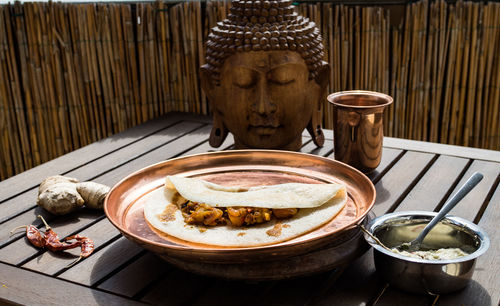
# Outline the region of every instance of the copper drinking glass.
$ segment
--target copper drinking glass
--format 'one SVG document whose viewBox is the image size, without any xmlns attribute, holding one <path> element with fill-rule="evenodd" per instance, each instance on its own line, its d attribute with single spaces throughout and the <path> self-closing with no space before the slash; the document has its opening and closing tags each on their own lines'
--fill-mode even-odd
<svg viewBox="0 0 500 306">
<path fill-rule="evenodd" d="M 334 149 L 335 159 L 350 165 L 365 173 L 369 173 L 375 170 L 380 163 L 382 154 L 383 134 L 383 113 L 386 106 L 390 105 L 393 101 L 392 97 L 382 93 L 367 91 L 356 90 L 354 91 L 345 91 L 330 94 L 327 98 L 330 103 L 334 105 L 333 118 L 334 140 Z"/>
</svg>

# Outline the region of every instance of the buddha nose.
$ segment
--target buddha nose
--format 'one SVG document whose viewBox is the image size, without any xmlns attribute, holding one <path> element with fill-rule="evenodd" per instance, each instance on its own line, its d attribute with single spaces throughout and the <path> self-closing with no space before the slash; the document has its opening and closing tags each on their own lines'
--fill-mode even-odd
<svg viewBox="0 0 500 306">
<path fill-rule="evenodd" d="M 258 96 L 256 103 L 254 105 L 254 111 L 261 115 L 271 114 L 276 112 L 277 108 L 276 104 L 271 101 L 269 90 L 266 85 L 262 82 L 259 87 L 258 90 L 259 91 L 257 96 Z"/>
</svg>

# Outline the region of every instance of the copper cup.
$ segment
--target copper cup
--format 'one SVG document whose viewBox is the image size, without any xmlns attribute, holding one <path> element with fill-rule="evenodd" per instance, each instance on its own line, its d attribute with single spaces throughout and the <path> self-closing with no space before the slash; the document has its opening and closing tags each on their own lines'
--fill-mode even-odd
<svg viewBox="0 0 500 306">
<path fill-rule="evenodd" d="M 393 101 L 392 97 L 378 92 L 356 90 L 354 91 L 347 91 L 330 94 L 327 98 L 330 103 L 334 105 L 333 118 L 334 140 L 334 149 L 335 159 L 350 165 L 365 173 L 371 173 L 380 163 L 382 154 L 383 134 L 383 113 L 386 106 L 390 105 Z"/>
</svg>

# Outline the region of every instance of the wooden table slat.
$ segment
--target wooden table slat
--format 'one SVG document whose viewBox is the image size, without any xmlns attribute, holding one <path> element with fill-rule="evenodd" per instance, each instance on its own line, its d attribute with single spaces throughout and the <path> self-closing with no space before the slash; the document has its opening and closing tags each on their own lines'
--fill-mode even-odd
<svg viewBox="0 0 500 306">
<path fill-rule="evenodd" d="M 36 273 L 10 266 L 6 264 L 0 263 L 0 305 L 5 300 L 14 303 L 25 305 L 108 305 L 126 306 L 131 305 L 140 305 L 138 302 L 115 295 L 92 289 Z"/>
<path fill-rule="evenodd" d="M 372 211 L 378 216 L 383 214 L 389 211 L 411 186 L 414 182 L 420 178 L 421 174 L 426 168 L 432 160 L 434 156 L 433 154 L 429 154 L 409 151 L 378 181 L 375 186 L 376 187 L 377 197 L 374 207 Z"/>
<path fill-rule="evenodd" d="M 163 279 L 151 287 L 151 288 L 140 300 L 149 304 L 155 305 L 166 304 L 174 306 L 177 305 L 191 305 L 200 293 L 203 290 L 215 281 L 210 278 L 193 274 L 188 272 L 182 271 L 178 269 L 174 269 L 171 273 L 167 274 Z M 222 299 L 221 291 L 219 289 L 216 294 Z"/>
<path fill-rule="evenodd" d="M 147 166 L 175 157 L 179 156 L 187 150 L 195 147 L 201 144 L 209 136 L 210 127 L 205 126 L 196 131 L 195 133 L 184 136 L 157 148 L 138 158 L 131 161 L 126 164 L 114 169 L 94 179 L 93 181 L 110 185 L 112 186 L 128 175 Z"/>
<path fill-rule="evenodd" d="M 314 143 L 311 138 L 307 137 L 303 137 L 303 142 L 305 142 L 304 139 L 308 139 L 310 141 L 301 147 L 300 152 L 302 152 L 316 155 L 321 156 L 330 156 L 333 151 L 333 141 L 329 141 L 329 140 L 325 141 L 323 147 L 317 147 Z"/>
<path fill-rule="evenodd" d="M 500 162 L 500 151 L 489 150 L 485 149 L 444 144 L 396 138 L 388 137 L 384 137 L 384 147 L 398 148 L 418 152 L 422 152 L 442 155 L 446 155 L 465 158 L 496 162 Z"/>
<path fill-rule="evenodd" d="M 167 115 L 167 116 L 152 120 L 140 125 L 116 134 L 111 137 L 103 139 L 71 152 L 33 168 L 0 182 L 0 204 L 8 198 L 32 188 L 37 188 L 40 182 L 47 176 L 66 173 L 76 168 L 81 165 L 91 162 L 96 159 L 127 146 L 135 142 L 141 141 L 141 139 L 148 136 L 148 134 L 160 131 L 178 122 L 182 122 L 182 117 L 175 115 Z"/>
<path fill-rule="evenodd" d="M 266 295 L 260 296 L 259 300 L 262 301 L 264 305 L 304 305 L 313 298 L 316 293 L 316 290 L 320 287 L 322 283 L 326 282 L 331 274 L 331 272 L 326 272 L 321 274 L 313 275 L 308 277 L 288 280 L 277 281 L 273 287 L 269 291 Z"/>
<path fill-rule="evenodd" d="M 168 264 L 162 259 L 152 253 L 148 252 L 145 255 L 140 257 L 140 258 L 113 275 L 101 284 L 97 286 L 98 288 L 115 293 L 121 294 L 128 297 L 132 297 L 148 286 L 152 282 L 162 276 L 165 276 L 166 272 L 172 269 L 172 266 Z"/>
<path fill-rule="evenodd" d="M 417 306 L 432 305 L 432 304 L 436 297 L 435 296 L 427 295 L 415 294 L 404 292 L 390 286 L 388 286 L 384 292 L 380 295 L 376 301 L 375 305 L 380 306 L 384 305 L 387 306 L 398 305 L 413 306 Z M 441 306 L 441 303 L 437 304 Z"/>
<path fill-rule="evenodd" d="M 438 157 L 438 158 L 429 169 L 412 189 L 411 191 L 397 207 L 395 211 L 421 210 L 434 211 L 439 204 L 444 202 L 445 199 L 451 190 L 451 188 L 456 183 L 457 179 L 468 164 L 469 160 L 450 156 L 443 155 Z"/>
<path fill-rule="evenodd" d="M 191 155 L 204 153 L 209 152 L 214 152 L 228 149 L 228 148 L 234 144 L 234 140 L 232 136 L 233 135 L 228 135 L 228 136 L 220 147 L 216 148 L 214 148 L 209 145 L 208 141 L 206 141 L 190 149 L 183 154 L 184 155 Z"/>
<path fill-rule="evenodd" d="M 480 161 L 475 160 L 468 169 L 452 193 L 452 196 L 460 188 L 473 173 L 477 171 L 483 174 L 483 179 L 474 189 L 470 191 L 468 195 L 461 200 L 461 203 L 456 206 L 450 214 L 464 218 L 471 221 L 477 221 L 476 218 L 480 212 L 485 201 L 500 173 L 500 163 Z"/>
<path fill-rule="evenodd" d="M 380 281 L 375 272 L 372 251 L 370 250 L 362 256 L 351 263 L 345 270 L 336 283 L 329 288 L 322 296 L 316 299 L 318 305 L 323 305 L 325 306 L 334 304 L 338 305 L 367 305 L 380 291 L 383 287 L 385 283 Z"/>
<path fill-rule="evenodd" d="M 400 150 L 388 148 L 383 148 L 382 156 L 381 161 L 378 167 L 373 172 L 368 174 L 367 176 L 375 183 L 382 177 L 385 172 L 389 170 L 393 165 L 400 157 L 400 155 L 404 153 L 403 150 Z"/>
<path fill-rule="evenodd" d="M 193 300 L 189 302 L 190 305 L 195 306 L 230 306 L 242 302 L 241 304 L 245 304 L 244 301 L 259 301 L 258 305 L 267 305 L 265 299 L 262 299 L 262 294 L 267 292 L 267 288 L 273 283 L 269 282 L 250 283 L 241 281 L 235 281 L 221 280 L 217 279 L 210 283 L 210 285 L 204 288 L 197 293 Z M 213 293 L 223 289 L 224 299 L 221 299 L 218 295 Z"/>
</svg>

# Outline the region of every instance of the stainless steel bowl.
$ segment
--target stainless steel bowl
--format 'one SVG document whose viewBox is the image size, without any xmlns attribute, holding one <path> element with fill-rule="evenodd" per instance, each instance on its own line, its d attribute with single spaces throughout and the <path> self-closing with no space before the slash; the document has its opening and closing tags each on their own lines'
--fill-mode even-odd
<svg viewBox="0 0 500 306">
<path fill-rule="evenodd" d="M 365 239 L 374 249 L 374 258 L 377 271 L 390 285 L 409 292 L 427 294 L 442 294 L 452 292 L 464 288 L 469 282 L 474 271 L 476 258 L 483 254 L 489 247 L 490 242 L 485 232 L 478 226 L 464 219 L 457 217 L 446 217 L 427 235 L 422 244 L 422 249 L 427 250 L 443 248 L 459 248 L 471 254 L 459 258 L 446 260 L 429 260 L 404 256 L 390 251 L 377 244 L 373 239 L 365 234 Z M 418 234 L 432 218 L 437 213 L 420 211 L 406 211 L 383 215 L 372 220 L 368 225 L 367 230 L 375 236 L 387 247 L 392 248 L 415 239 Z"/>
</svg>

